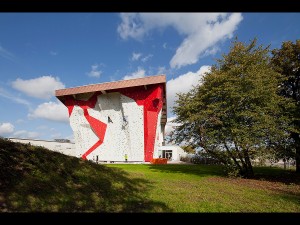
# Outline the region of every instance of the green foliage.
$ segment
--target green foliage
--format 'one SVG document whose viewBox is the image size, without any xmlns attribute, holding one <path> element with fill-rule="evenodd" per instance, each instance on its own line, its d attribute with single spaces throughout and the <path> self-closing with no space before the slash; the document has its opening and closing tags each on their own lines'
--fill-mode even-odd
<svg viewBox="0 0 300 225">
<path fill-rule="evenodd" d="M 190 153 L 195 153 L 195 149 L 191 146 L 189 145 L 185 145 L 187 146 L 181 146 L 181 147 L 185 152 Z"/>
<path fill-rule="evenodd" d="M 284 79 L 279 87 L 280 91 L 280 95 L 293 100 L 295 107 L 293 125 L 290 136 L 294 143 L 294 148 L 296 151 L 296 171 L 300 174 L 300 135 L 299 137 L 300 129 L 300 40 L 296 40 L 296 42 L 294 43 L 290 41 L 283 42 L 283 43 L 280 49 L 274 49 L 272 52 L 272 58 L 271 62 L 274 69 L 275 70 L 283 75 Z M 287 152 L 289 158 L 291 151 Z"/>
<path fill-rule="evenodd" d="M 273 70 L 270 65 L 269 47 L 256 46 L 256 38 L 247 45 L 236 40 L 234 41 L 229 53 L 218 60 L 216 65 L 212 66 L 211 71 L 206 74 L 196 87 L 186 94 L 178 94 L 178 99 L 173 110 L 177 117 L 176 122 L 180 124 L 173 133 L 173 139 L 178 143 L 184 141 L 192 145 L 201 147 L 213 157 L 217 159 L 227 167 L 229 171 L 233 168 L 238 170 L 239 174 L 244 177 L 249 177 L 254 176 L 251 161 L 261 149 L 273 148 L 288 139 L 288 131 L 290 127 L 291 117 L 290 113 L 293 109 L 293 104 L 287 99 L 277 94 L 278 86 L 282 81 L 281 75 Z"/>
</svg>

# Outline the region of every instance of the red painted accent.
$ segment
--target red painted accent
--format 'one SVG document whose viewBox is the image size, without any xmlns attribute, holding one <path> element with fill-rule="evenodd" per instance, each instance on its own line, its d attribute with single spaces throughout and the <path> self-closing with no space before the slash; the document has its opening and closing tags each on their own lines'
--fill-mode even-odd
<svg viewBox="0 0 300 225">
<path fill-rule="evenodd" d="M 69 114 L 69 118 L 71 116 L 74 106 L 75 104 L 76 106 L 76 102 L 73 97 L 69 96 L 66 96 L 66 98 L 64 102 L 65 105 L 67 106 Z"/>
<path fill-rule="evenodd" d="M 161 84 L 155 85 L 147 86 L 147 90 L 142 86 L 140 86 L 128 89 L 123 89 L 117 90 L 122 94 L 135 100 L 138 105 L 143 105 L 144 109 L 144 160 L 149 163 L 153 158 L 154 147 L 156 134 L 157 123 L 158 115 L 163 105 L 163 85 Z"/>
<path fill-rule="evenodd" d="M 100 140 L 98 141 L 86 152 L 82 155 L 82 157 L 85 161 L 87 158 L 86 159 L 87 156 L 88 155 L 103 143 L 103 142 L 104 141 Z"/>
<path fill-rule="evenodd" d="M 87 120 L 91 126 L 91 127 L 96 135 L 97 135 L 99 139 L 103 141 L 104 139 L 105 134 L 107 126 L 108 125 L 104 123 L 89 115 L 87 109 L 84 109 L 84 115 Z"/>
<path fill-rule="evenodd" d="M 71 96 L 67 96 L 64 103 L 68 108 L 69 112 L 69 116 L 71 116 L 74 106 L 75 105 L 77 105 L 83 109 L 85 118 L 86 118 L 95 134 L 99 139 L 95 144 L 82 155 L 83 160 L 84 159 L 93 151 L 103 143 L 107 126 L 108 125 L 95 118 L 89 115 L 88 110 L 90 108 L 94 108 L 97 101 L 97 96 L 101 94 L 96 92 L 96 93 L 86 101 L 82 100 L 76 100 Z"/>
<path fill-rule="evenodd" d="M 66 96 L 64 102 L 64 103 L 67 107 L 69 112 L 69 118 L 71 115 L 75 104 L 76 105 L 77 105 L 84 109 L 85 108 L 94 108 L 97 101 L 97 96 L 101 94 L 102 93 L 95 92 L 87 101 L 81 100 L 76 100 L 72 97 L 74 96 Z"/>
</svg>

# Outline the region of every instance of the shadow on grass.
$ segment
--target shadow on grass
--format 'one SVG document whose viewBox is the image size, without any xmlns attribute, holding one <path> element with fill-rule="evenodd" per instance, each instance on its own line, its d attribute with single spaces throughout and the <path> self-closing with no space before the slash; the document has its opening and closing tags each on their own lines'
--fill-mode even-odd
<svg viewBox="0 0 300 225">
<path fill-rule="evenodd" d="M 3 212 L 155 212 L 172 211 L 164 203 L 147 199 L 147 193 L 153 187 L 146 179 L 135 179 L 129 178 L 128 174 L 123 170 L 116 168 L 108 168 L 107 166 L 99 165 L 73 157 L 66 156 L 59 153 L 53 152 L 40 147 L 15 143 L 0 139 L 0 165 L 1 169 L 0 174 L 1 178 L 0 183 L 0 211 Z"/>
<path fill-rule="evenodd" d="M 280 182 L 286 184 L 295 184 L 300 185 L 300 174 L 298 174 L 294 171 L 296 170 L 284 170 L 283 168 L 273 167 L 254 167 L 254 171 L 255 175 L 254 179 L 260 180 L 264 180 L 274 182 Z"/>
<path fill-rule="evenodd" d="M 165 173 L 175 173 L 190 174 L 199 176 L 203 177 L 218 176 L 225 176 L 225 174 L 223 170 L 223 167 L 218 165 L 210 165 L 190 164 L 150 164 L 149 166 L 150 170 L 155 171 L 157 171 Z"/>
<path fill-rule="evenodd" d="M 213 165 L 191 164 L 193 165 L 187 164 L 160 164 L 156 165 L 151 163 L 148 168 L 153 171 L 158 171 L 166 173 L 181 173 L 197 175 L 202 177 L 217 176 L 223 177 L 227 177 L 223 167 L 219 165 Z M 263 180 L 273 182 L 280 182 L 286 184 L 291 184 L 300 185 L 300 174 L 298 174 L 293 170 L 285 170 L 281 168 L 273 167 L 253 167 L 255 175 L 252 179 L 259 180 Z"/>
</svg>

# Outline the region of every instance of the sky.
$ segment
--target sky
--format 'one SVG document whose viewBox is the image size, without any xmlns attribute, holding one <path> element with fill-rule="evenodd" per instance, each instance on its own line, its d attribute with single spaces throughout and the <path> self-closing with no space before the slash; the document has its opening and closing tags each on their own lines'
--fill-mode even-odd
<svg viewBox="0 0 300 225">
<path fill-rule="evenodd" d="M 283 41 L 294 41 L 300 38 L 300 13 L 102 13 L 98 13 L 0 13 L 0 136 L 22 138 L 49 140 L 58 139 L 67 139 L 74 141 L 72 129 L 69 124 L 68 110 L 55 96 L 55 90 L 59 89 L 113 81 L 165 74 L 167 79 L 168 122 L 166 128 L 167 134 L 172 128 L 175 116 L 172 112 L 177 93 L 187 93 L 211 67 L 223 54 L 227 54 L 235 37 L 247 44 L 256 37 L 259 45 L 266 46 L 270 45 L 270 49 L 280 48 Z"/>
</svg>

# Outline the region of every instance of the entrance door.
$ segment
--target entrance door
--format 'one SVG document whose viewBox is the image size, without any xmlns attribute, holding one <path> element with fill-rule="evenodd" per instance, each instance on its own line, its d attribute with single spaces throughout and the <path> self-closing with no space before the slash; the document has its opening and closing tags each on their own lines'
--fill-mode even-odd
<svg viewBox="0 0 300 225">
<path fill-rule="evenodd" d="M 169 162 L 170 161 L 172 160 L 172 150 L 162 150 L 162 156 L 163 158 L 167 158 Z"/>
</svg>

